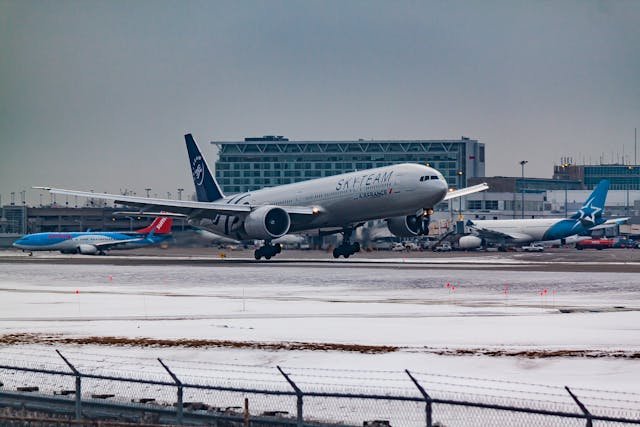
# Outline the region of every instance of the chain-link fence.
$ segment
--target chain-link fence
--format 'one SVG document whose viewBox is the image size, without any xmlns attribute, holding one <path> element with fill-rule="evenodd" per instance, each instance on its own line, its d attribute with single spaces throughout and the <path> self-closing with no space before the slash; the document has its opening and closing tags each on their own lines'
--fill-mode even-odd
<svg viewBox="0 0 640 427">
<path fill-rule="evenodd" d="M 143 366 L 110 359 L 83 357 L 82 353 L 68 359 L 58 351 L 58 361 L 0 361 L 0 407 L 22 408 L 48 414 L 65 414 L 76 420 L 98 419 L 155 424 L 211 424 L 220 426 L 279 425 L 304 426 L 495 426 L 516 425 L 539 426 L 593 426 L 640 425 L 640 393 L 575 388 L 420 372 L 376 371 L 287 367 L 269 367 L 229 364 L 208 365 L 158 359 L 152 365 L 147 358 Z"/>
</svg>

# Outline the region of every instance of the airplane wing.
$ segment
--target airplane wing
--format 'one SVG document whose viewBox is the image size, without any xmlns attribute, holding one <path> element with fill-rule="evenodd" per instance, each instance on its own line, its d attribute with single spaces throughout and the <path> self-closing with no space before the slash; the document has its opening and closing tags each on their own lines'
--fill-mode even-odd
<svg viewBox="0 0 640 427">
<path fill-rule="evenodd" d="M 139 238 L 126 239 L 110 241 L 106 242 L 96 243 L 90 243 L 90 245 L 94 246 L 99 250 L 106 250 L 116 246 L 128 243 L 139 242 L 144 241 L 146 237 L 137 237 Z"/>
<path fill-rule="evenodd" d="M 202 202 L 152 198 L 129 196 L 61 189 L 48 187 L 34 187 L 32 188 L 45 190 L 51 193 L 69 195 L 104 200 L 109 200 L 119 204 L 138 207 L 142 210 L 152 208 L 164 210 L 177 214 L 182 214 L 191 217 L 197 217 L 212 218 L 219 214 L 225 215 L 244 216 L 248 214 L 258 206 L 250 205 L 239 205 L 211 202 Z M 316 215 L 318 212 L 317 208 L 302 206 L 279 206 L 290 214 L 307 215 Z"/>
<path fill-rule="evenodd" d="M 482 183 L 480 184 L 453 191 L 449 191 L 445 196 L 443 200 L 444 201 L 464 196 L 489 189 L 488 183 Z"/>
<path fill-rule="evenodd" d="M 588 230 L 596 230 L 610 228 L 622 224 L 626 222 L 631 218 L 627 217 L 625 218 L 621 218 L 609 219 L 603 223 L 597 226 L 593 227 L 592 227 Z"/>
</svg>

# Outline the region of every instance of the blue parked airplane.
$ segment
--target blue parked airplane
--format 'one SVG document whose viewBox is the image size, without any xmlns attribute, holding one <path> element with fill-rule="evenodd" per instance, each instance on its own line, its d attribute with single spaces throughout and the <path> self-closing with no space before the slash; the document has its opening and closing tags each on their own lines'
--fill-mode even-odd
<svg viewBox="0 0 640 427">
<path fill-rule="evenodd" d="M 76 232 L 62 233 L 58 232 L 29 234 L 24 236 L 13 243 L 13 246 L 28 252 L 37 251 L 59 251 L 64 254 L 71 254 L 104 255 L 106 250 L 119 249 L 134 249 L 162 243 L 171 237 L 171 230 L 173 219 L 169 217 L 156 217 L 150 226 L 131 232 Z"/>
<path fill-rule="evenodd" d="M 524 244 L 533 242 L 559 240 L 563 241 L 570 236 L 579 235 L 587 235 L 594 230 L 611 227 L 626 222 L 628 218 L 605 219 L 603 217 L 609 184 L 609 180 L 602 180 L 593 191 L 581 209 L 568 218 L 509 219 L 497 220 L 469 220 L 466 224 L 472 231 L 471 235 L 464 236 L 459 239 L 459 248 L 464 249 L 473 249 L 478 248 L 488 243 L 493 243 L 503 247 L 510 244 Z"/>
</svg>

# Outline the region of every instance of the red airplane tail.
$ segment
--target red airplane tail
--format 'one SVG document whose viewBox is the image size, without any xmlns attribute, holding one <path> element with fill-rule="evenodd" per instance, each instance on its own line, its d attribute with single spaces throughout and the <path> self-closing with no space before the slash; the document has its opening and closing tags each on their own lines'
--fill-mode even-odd
<svg viewBox="0 0 640 427">
<path fill-rule="evenodd" d="M 148 234 L 154 231 L 154 234 L 158 235 L 167 234 L 171 233 L 171 229 L 173 221 L 173 219 L 169 217 L 156 217 L 152 223 L 148 226 L 144 228 L 135 231 L 140 234 Z"/>
</svg>

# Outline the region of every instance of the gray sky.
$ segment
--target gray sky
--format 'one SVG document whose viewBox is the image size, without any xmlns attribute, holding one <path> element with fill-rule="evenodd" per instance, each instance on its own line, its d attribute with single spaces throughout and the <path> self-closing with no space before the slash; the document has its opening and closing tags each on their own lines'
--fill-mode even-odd
<svg viewBox="0 0 640 427">
<path fill-rule="evenodd" d="M 487 175 L 520 175 L 519 159 L 528 159 L 527 176 L 549 177 L 561 155 L 598 162 L 603 151 L 607 162 L 633 150 L 633 127 L 640 127 L 640 1 L 632 1 L 242 1 L 0 1 L 0 193 L 6 203 L 10 192 L 41 185 L 114 192 L 128 187 L 139 192 L 149 186 L 162 197 L 180 187 L 193 191 L 182 134 L 192 132 L 213 162 L 213 150 L 207 142 L 278 133 L 296 139 L 404 138 L 427 139 L 474 137 L 487 145 Z M 38 191 L 29 191 L 30 200 L 37 200 Z"/>
</svg>

